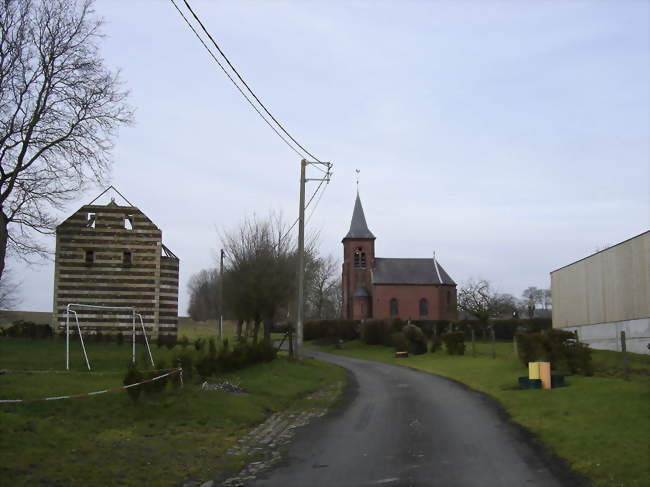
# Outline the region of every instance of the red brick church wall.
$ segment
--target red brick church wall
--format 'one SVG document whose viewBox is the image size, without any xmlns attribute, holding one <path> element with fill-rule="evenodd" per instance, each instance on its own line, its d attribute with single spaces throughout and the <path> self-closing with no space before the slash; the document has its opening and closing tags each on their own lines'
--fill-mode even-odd
<svg viewBox="0 0 650 487">
<path fill-rule="evenodd" d="M 450 319 L 455 319 L 455 310 L 456 291 L 454 286 L 416 285 L 373 285 L 373 319 L 386 319 L 391 318 L 390 311 L 390 301 L 394 298 L 398 300 L 398 317 L 407 320 L 427 319 L 431 320 Z M 428 300 L 428 316 L 420 316 L 420 301 L 423 297 Z"/>
</svg>

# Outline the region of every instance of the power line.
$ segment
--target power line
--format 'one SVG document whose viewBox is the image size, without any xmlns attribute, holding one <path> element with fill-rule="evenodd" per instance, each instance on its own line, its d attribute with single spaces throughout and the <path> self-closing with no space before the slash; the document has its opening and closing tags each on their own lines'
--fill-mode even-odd
<svg viewBox="0 0 650 487">
<path fill-rule="evenodd" d="M 312 154 L 295 139 L 273 115 L 262 102 L 259 98 L 246 82 L 217 43 L 193 9 L 187 0 L 183 0 L 184 4 L 198 23 L 203 31 L 208 37 L 212 43 L 244 86 L 266 113 L 287 137 L 303 151 L 316 161 L 322 162 Z M 229 79 L 237 86 L 240 91 L 242 91 L 229 74 Z M 261 117 L 261 113 L 256 109 L 256 110 Z M 246 99 L 252 104 L 247 96 Z M 264 116 L 265 121 L 269 122 Z M 174 0 L 171 0 L 175 6 Z"/>
<path fill-rule="evenodd" d="M 298 223 L 300 219 L 300 217 L 298 217 L 289 228 L 280 238 L 280 242 L 282 242 L 289 234 Z M 322 179 L 316 189 L 309 199 L 305 206 L 305 209 L 309 207 L 310 204 L 316 195 L 316 194 L 321 187 L 325 179 Z M 312 215 L 315 208 L 315 206 L 313 211 L 312 209 Z M 320 196 L 319 199 L 320 201 Z"/>
<path fill-rule="evenodd" d="M 248 102 L 251 106 L 265 122 L 285 143 L 292 150 L 301 158 L 305 156 L 300 152 L 283 136 L 279 132 L 260 111 L 232 77 L 201 37 L 180 9 L 174 0 L 170 0 L 183 19 L 210 55 L 234 85 L 241 94 Z"/>
<path fill-rule="evenodd" d="M 308 225 L 315 212 L 317 207 L 321 200 L 328 186 L 329 182 L 328 180 L 325 186 L 321 192 L 313 207 L 311 212 L 308 217 L 304 225 Z"/>
</svg>

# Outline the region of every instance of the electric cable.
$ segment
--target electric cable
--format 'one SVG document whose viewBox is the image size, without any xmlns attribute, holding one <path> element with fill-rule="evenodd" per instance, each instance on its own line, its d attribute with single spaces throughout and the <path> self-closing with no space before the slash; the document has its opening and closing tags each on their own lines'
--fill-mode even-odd
<svg viewBox="0 0 650 487">
<path fill-rule="evenodd" d="M 261 101 L 249 86 L 233 65 L 214 39 L 192 8 L 187 0 L 183 0 L 186 6 L 195 19 L 199 24 L 204 32 L 214 45 L 241 82 L 264 110 L 285 134 L 301 149 L 316 161 L 322 162 L 312 154 L 299 143 L 283 126 L 271 113 Z"/>
<path fill-rule="evenodd" d="M 321 192 L 313 207 L 312 206 L 312 210 L 305 223 L 305 226 L 309 226 L 308 225 L 318 206 L 329 184 L 329 181 L 327 181 L 325 186 Z"/>
<path fill-rule="evenodd" d="M 290 144 L 288 140 L 284 137 L 278 131 L 260 111 L 232 77 L 201 37 L 180 9 L 174 0 L 170 0 L 183 19 L 210 55 L 234 85 L 241 94 L 248 102 L 251 106 L 266 123 L 285 143 L 292 150 L 301 158 L 305 158 L 304 154 L 300 153 L 294 146 Z"/>
</svg>

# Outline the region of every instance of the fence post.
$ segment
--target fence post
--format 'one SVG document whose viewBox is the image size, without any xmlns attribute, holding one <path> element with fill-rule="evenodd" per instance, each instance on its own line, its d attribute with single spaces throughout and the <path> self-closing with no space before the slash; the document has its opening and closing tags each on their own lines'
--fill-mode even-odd
<svg viewBox="0 0 650 487">
<path fill-rule="evenodd" d="M 626 336 L 625 331 L 622 330 L 620 333 L 621 349 L 623 360 L 624 376 L 625 380 L 629 380 L 629 371 L 628 358 L 626 348 Z"/>
<path fill-rule="evenodd" d="M 475 357 L 476 357 L 475 338 L 475 331 L 473 325 L 471 328 L 471 333 L 472 351 L 472 356 Z"/>
<path fill-rule="evenodd" d="M 517 343 L 516 332 L 513 336 L 513 348 L 515 357 L 518 357 L 518 347 Z"/>
<path fill-rule="evenodd" d="M 492 357 L 493 359 L 496 358 L 495 338 L 495 333 L 494 326 L 493 326 L 490 331 L 491 336 L 492 352 Z"/>
</svg>

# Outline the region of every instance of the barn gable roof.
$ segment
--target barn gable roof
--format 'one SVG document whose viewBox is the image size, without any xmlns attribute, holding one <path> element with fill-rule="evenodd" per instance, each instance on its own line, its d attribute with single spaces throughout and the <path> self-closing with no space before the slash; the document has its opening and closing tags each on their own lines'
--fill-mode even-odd
<svg viewBox="0 0 650 487">
<path fill-rule="evenodd" d="M 362 205 L 360 199 L 358 192 L 357 194 L 353 214 L 349 231 L 343 239 L 358 238 L 376 239 L 375 237 L 369 229 L 367 225 Z"/>
<path fill-rule="evenodd" d="M 456 284 L 438 262 L 432 258 L 377 258 L 374 260 L 373 279 L 373 284 L 378 284 L 441 285 L 454 285 Z"/>
</svg>

